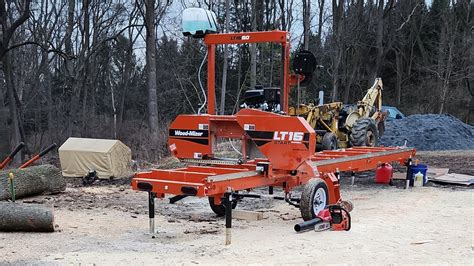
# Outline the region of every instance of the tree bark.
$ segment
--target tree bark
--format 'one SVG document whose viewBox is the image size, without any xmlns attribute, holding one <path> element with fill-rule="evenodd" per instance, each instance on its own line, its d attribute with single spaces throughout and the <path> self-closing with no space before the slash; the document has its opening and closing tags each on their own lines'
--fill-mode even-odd
<svg viewBox="0 0 474 266">
<path fill-rule="evenodd" d="M 303 0 L 303 7 L 304 17 L 303 21 L 304 25 L 304 50 L 309 50 L 309 46 L 310 22 L 310 11 L 311 1 L 309 0 Z"/>
<path fill-rule="evenodd" d="M 333 64 L 332 74 L 333 78 L 332 101 L 335 102 L 338 98 L 338 94 L 340 79 L 339 75 L 342 58 L 342 53 L 343 53 L 341 36 L 342 32 L 342 24 L 344 5 L 344 0 L 332 0 L 333 18 L 333 24 L 332 28 L 333 32 L 333 41 L 335 45 L 335 49 L 332 60 Z"/>
<path fill-rule="evenodd" d="M 75 4 L 75 0 L 68 0 L 67 24 L 64 40 L 65 48 L 65 52 L 68 56 L 72 56 L 73 54 L 72 41 L 72 35 L 74 24 L 74 16 Z M 72 74 L 73 69 L 72 62 L 73 61 L 68 58 L 66 60 L 66 72 L 68 77 L 67 80 L 68 80 L 67 85 L 68 83 L 71 88 L 70 80 L 73 75 Z"/>
<path fill-rule="evenodd" d="M 8 177 L 9 173 L 13 173 L 14 177 L 13 180 L 16 198 L 20 198 L 37 195 L 42 193 L 53 194 L 59 193 L 65 191 L 66 183 L 59 169 L 51 165 L 41 165 L 39 166 L 34 166 L 23 169 L 16 169 L 0 171 L 0 200 L 11 199 L 10 183 Z"/>
<path fill-rule="evenodd" d="M 45 206 L 37 204 L 30 204 L 6 202 L 0 202 L 0 231 L 7 232 L 17 231 L 30 232 L 54 232 L 54 221 L 53 206 Z"/>
<path fill-rule="evenodd" d="M 155 25 L 155 0 L 145 0 L 145 10 L 146 44 L 146 72 L 147 80 L 148 102 L 148 120 L 149 128 L 152 138 L 152 140 L 156 140 L 156 135 L 158 131 L 158 116 L 157 95 L 157 91 L 156 58 L 156 46 L 155 42 L 156 38 Z"/>
<path fill-rule="evenodd" d="M 325 0 L 318 0 L 319 13 L 318 16 L 318 24 L 317 43 L 317 47 L 320 48 L 322 47 L 322 42 L 321 38 L 322 36 L 323 18 L 324 12 Z"/>
<path fill-rule="evenodd" d="M 5 54 L 2 59 L 5 77 L 5 83 L 6 87 L 9 106 L 9 112 L 11 121 L 11 125 L 10 127 L 11 131 L 10 135 L 11 145 L 12 147 L 16 145 L 21 142 L 20 129 L 17 105 L 14 94 L 13 79 L 10 59 L 8 54 Z M 13 159 L 15 164 L 20 162 L 20 156 L 18 156 Z"/>
</svg>

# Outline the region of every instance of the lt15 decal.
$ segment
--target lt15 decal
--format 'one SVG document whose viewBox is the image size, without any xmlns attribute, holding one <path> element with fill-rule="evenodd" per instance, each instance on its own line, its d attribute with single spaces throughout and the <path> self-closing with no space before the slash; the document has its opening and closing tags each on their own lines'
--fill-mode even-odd
<svg viewBox="0 0 474 266">
<path fill-rule="evenodd" d="M 273 136 L 273 140 L 278 144 L 287 144 L 290 142 L 299 142 L 303 141 L 304 135 L 304 133 L 302 132 L 295 132 L 279 131 L 275 131 Z"/>
</svg>

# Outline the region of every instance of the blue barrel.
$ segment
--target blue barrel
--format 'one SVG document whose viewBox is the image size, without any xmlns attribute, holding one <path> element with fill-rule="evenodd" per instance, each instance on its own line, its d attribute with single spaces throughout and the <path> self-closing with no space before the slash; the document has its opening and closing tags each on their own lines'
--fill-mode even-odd
<svg viewBox="0 0 474 266">
<path fill-rule="evenodd" d="M 423 187 L 427 182 L 427 174 L 428 166 L 424 164 L 420 164 L 416 165 L 412 165 L 410 168 L 410 174 L 412 178 L 413 181 L 414 179 L 414 175 L 418 173 L 419 172 L 423 174 Z"/>
</svg>

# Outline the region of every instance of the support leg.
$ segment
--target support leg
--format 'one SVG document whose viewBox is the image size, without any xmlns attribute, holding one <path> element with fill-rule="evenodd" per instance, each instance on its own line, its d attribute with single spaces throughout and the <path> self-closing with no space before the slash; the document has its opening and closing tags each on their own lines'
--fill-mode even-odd
<svg viewBox="0 0 474 266">
<path fill-rule="evenodd" d="M 351 186 L 354 186 L 355 180 L 355 173 L 353 170 L 351 173 Z"/>
<path fill-rule="evenodd" d="M 274 187 L 273 186 L 269 186 L 269 195 L 273 195 L 274 191 Z"/>
<path fill-rule="evenodd" d="M 413 186 L 413 179 L 411 173 L 411 165 L 412 161 L 410 157 L 407 161 L 406 166 L 407 169 L 405 170 L 407 171 L 406 176 L 406 185 L 405 189 L 407 189 L 410 187 L 408 186 Z"/>
<path fill-rule="evenodd" d="M 225 211 L 226 225 L 226 240 L 225 244 L 228 245 L 232 244 L 231 243 L 231 238 L 232 218 L 232 200 L 231 193 L 225 193 L 224 196 Z"/>
<path fill-rule="evenodd" d="M 154 237 L 155 231 L 155 225 L 154 221 L 155 213 L 155 204 L 154 199 L 156 195 L 155 194 L 155 193 L 150 191 L 149 193 L 148 191 L 149 205 L 149 223 L 150 235 L 151 233 L 153 238 Z"/>
</svg>

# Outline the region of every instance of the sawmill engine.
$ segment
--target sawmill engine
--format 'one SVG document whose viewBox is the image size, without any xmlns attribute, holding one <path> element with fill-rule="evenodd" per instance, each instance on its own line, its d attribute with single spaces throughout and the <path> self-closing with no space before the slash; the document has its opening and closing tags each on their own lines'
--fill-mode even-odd
<svg viewBox="0 0 474 266">
<path fill-rule="evenodd" d="M 240 106 L 242 108 L 250 108 L 257 109 L 270 112 L 279 113 L 281 112 L 280 97 L 280 87 L 269 87 L 265 88 L 261 85 L 257 85 L 254 90 L 247 90 L 244 95 L 242 102 Z"/>
</svg>

